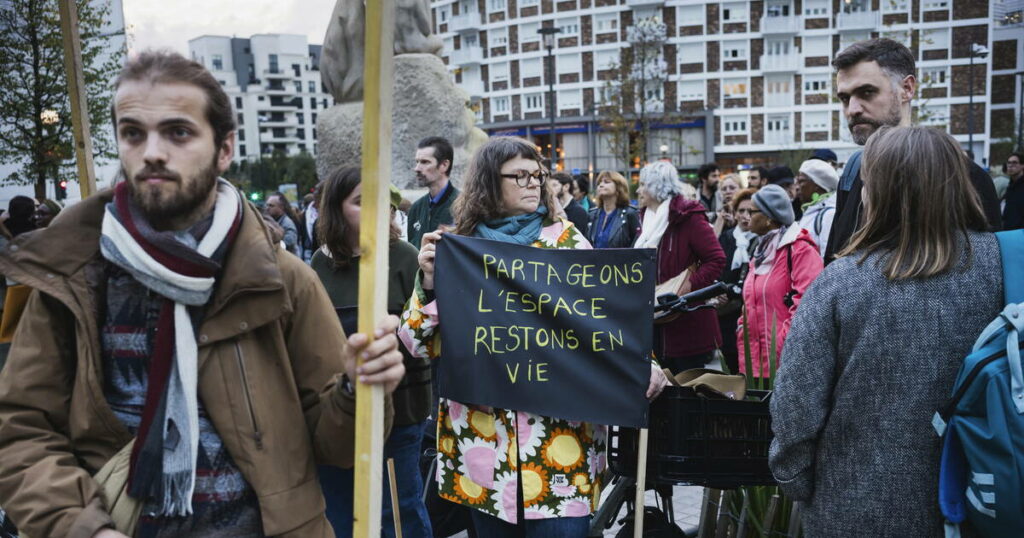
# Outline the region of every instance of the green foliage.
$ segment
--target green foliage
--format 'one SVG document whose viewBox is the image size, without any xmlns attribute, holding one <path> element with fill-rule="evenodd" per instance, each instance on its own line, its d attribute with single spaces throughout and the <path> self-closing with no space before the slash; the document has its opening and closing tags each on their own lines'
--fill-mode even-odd
<svg viewBox="0 0 1024 538">
<path fill-rule="evenodd" d="M 0 3 L 0 36 L 0 106 L 0 161 L 19 164 L 19 168 L 0 181 L 5 184 L 36 184 L 36 193 L 40 196 L 46 181 L 74 171 L 74 158 L 71 113 L 57 0 L 8 0 Z M 114 141 L 105 126 L 110 121 L 111 85 L 122 64 L 124 50 L 107 48 L 110 37 L 100 34 L 111 14 L 110 1 L 77 0 L 82 57 L 94 156 L 97 164 L 116 157 Z M 43 111 L 56 111 L 57 121 L 49 125 L 42 121 Z"/>
<path fill-rule="evenodd" d="M 297 186 L 299 198 L 310 192 L 317 182 L 317 177 L 315 159 L 305 151 L 290 157 L 282 152 L 276 152 L 269 157 L 258 160 L 231 164 L 226 176 L 247 192 L 258 195 L 264 200 L 267 194 L 277 191 L 281 184 L 295 183 Z"/>
</svg>

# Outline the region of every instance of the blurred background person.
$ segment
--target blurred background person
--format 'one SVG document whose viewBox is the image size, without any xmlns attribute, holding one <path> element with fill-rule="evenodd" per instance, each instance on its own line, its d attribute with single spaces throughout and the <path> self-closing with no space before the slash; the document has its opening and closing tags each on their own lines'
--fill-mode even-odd
<svg viewBox="0 0 1024 538">
<path fill-rule="evenodd" d="M 320 279 L 341 319 L 346 334 L 356 334 L 359 280 L 361 193 L 361 169 L 353 167 L 335 169 L 323 183 L 317 229 L 321 246 L 312 257 L 311 266 Z M 406 373 L 393 394 L 394 422 L 384 446 L 384 459 L 394 459 L 400 513 L 403 536 L 428 538 L 432 536 L 430 520 L 422 495 L 424 486 L 419 466 L 424 425 L 431 408 L 430 366 L 426 358 L 413 358 L 403 345 L 399 347 L 403 354 Z M 389 229 L 387 308 L 390 314 L 401 314 L 406 300 L 412 293 L 418 265 L 417 260 L 418 248 L 400 239 L 400 229 L 392 217 Z M 339 536 L 349 536 L 352 528 L 353 470 L 324 465 L 319 465 L 321 483 L 327 503 L 327 516 Z M 382 536 L 395 537 L 389 481 L 383 480 Z M 401 199 L 400 193 L 392 186 L 391 209 L 393 216 Z"/>
<path fill-rule="evenodd" d="M 657 283 L 664 283 L 687 271 L 687 276 L 674 292 L 679 295 L 711 285 L 717 279 L 725 265 L 725 256 L 711 226 L 706 218 L 705 207 L 699 202 L 687 199 L 681 195 L 683 183 L 679 180 L 676 168 L 668 161 L 658 161 L 641 168 L 638 196 L 642 219 L 642 230 L 634 246 L 638 248 L 654 248 L 658 250 Z M 712 309 L 703 309 L 695 312 L 684 313 L 674 320 L 657 326 L 660 341 L 655 350 L 661 364 L 674 373 L 693 368 L 701 368 L 712 360 L 714 350 L 720 347 L 717 316 Z"/>
<path fill-rule="evenodd" d="M 52 200 L 44 198 L 37 206 L 33 215 L 33 223 L 36 228 L 44 228 L 48 227 L 50 223 L 60 212 L 62 208 L 58 203 Z"/>
<path fill-rule="evenodd" d="M 34 215 L 36 208 L 36 201 L 29 197 L 20 195 L 12 198 L 9 203 L 8 209 L 6 213 L 6 219 L 2 222 L 12 238 L 16 237 L 24 233 L 37 229 L 34 220 Z"/>
<path fill-rule="evenodd" d="M 589 194 L 590 188 L 589 179 L 583 174 L 574 176 L 574 181 L 572 194 L 577 202 L 588 212 L 595 206 Z"/>
<path fill-rule="evenodd" d="M 732 202 L 734 196 L 740 189 L 739 177 L 735 174 L 727 174 L 720 181 L 718 191 L 721 203 L 719 208 L 717 217 L 714 224 L 714 228 L 716 236 L 720 235 L 724 230 L 729 229 L 735 226 L 735 218 L 733 213 Z"/>
<path fill-rule="evenodd" d="M 766 167 L 759 166 L 753 168 L 748 171 L 747 183 L 747 187 L 757 189 L 761 188 L 765 183 L 768 171 Z"/>
<path fill-rule="evenodd" d="M 575 199 L 572 193 L 572 189 L 575 184 L 573 177 L 569 174 L 564 172 L 554 172 L 547 180 L 547 187 L 564 212 L 568 219 L 586 236 L 588 221 L 588 216 L 587 212 Z"/>
<path fill-rule="evenodd" d="M 817 247 L 807 232 L 795 222 L 789 195 L 782 187 L 771 183 L 753 194 L 749 230 L 759 237 L 744 283 L 743 294 L 744 314 L 737 332 L 737 349 L 743 350 L 745 338 L 749 339 L 752 371 L 746 372 L 745 358 L 739 361 L 739 370 L 751 376 L 768 377 L 770 370 L 768 363 L 773 335 L 775 343 L 775 356 L 778 360 L 791 324 L 791 319 L 807 289 L 824 267 Z"/>
<path fill-rule="evenodd" d="M 726 262 L 719 280 L 741 291 L 743 282 L 746 275 L 755 236 L 749 229 L 750 217 L 754 208 L 752 197 L 758 189 L 750 188 L 739 191 L 731 197 L 730 210 L 735 217 L 735 226 L 723 230 L 718 239 L 725 255 Z M 718 317 L 722 337 L 720 350 L 731 373 L 738 373 L 738 352 L 735 335 L 742 308 L 742 292 L 731 291 L 730 293 L 717 297 L 713 301 Z"/>
<path fill-rule="evenodd" d="M 720 178 L 720 170 L 716 163 L 707 163 L 700 166 L 698 170 L 699 194 L 699 201 L 705 208 L 708 221 L 713 223 L 716 218 L 718 209 L 721 203 L 718 194 L 718 185 Z"/>
<path fill-rule="evenodd" d="M 281 227 L 284 231 L 284 241 L 286 250 L 298 256 L 301 256 L 300 247 L 301 249 L 300 234 L 297 226 L 298 218 L 290 203 L 283 193 L 276 192 L 268 196 L 265 209 L 268 215 L 274 219 Z"/>
<path fill-rule="evenodd" d="M 801 164 L 797 177 L 797 184 L 798 199 L 803 209 L 803 215 L 800 221 L 800 226 L 807 231 L 818 247 L 823 258 L 827 246 L 827 242 L 835 215 L 836 201 L 835 193 L 839 180 L 838 175 L 833 167 L 826 162 L 818 159 L 810 159 Z"/>
<path fill-rule="evenodd" d="M 596 189 L 597 202 L 589 214 L 588 239 L 595 248 L 631 248 L 640 231 L 639 211 L 630 205 L 629 188 L 625 178 L 616 171 L 604 171 L 597 176 Z"/>
</svg>

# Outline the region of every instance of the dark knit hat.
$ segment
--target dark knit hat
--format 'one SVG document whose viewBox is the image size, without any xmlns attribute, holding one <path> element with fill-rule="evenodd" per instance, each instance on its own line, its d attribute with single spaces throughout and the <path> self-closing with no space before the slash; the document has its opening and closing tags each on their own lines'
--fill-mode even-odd
<svg viewBox="0 0 1024 538">
<path fill-rule="evenodd" d="M 767 175 L 767 183 L 783 186 L 789 185 L 795 183 L 795 175 L 789 167 L 785 166 L 779 166 L 770 169 Z"/>
</svg>

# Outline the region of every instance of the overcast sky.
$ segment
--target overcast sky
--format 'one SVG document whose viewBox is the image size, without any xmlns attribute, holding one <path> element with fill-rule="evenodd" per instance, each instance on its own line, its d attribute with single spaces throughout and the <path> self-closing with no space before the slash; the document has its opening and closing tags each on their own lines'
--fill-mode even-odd
<svg viewBox="0 0 1024 538">
<path fill-rule="evenodd" d="M 203 35 L 217 35 L 245 37 L 261 33 L 286 33 L 306 35 L 310 44 L 322 44 L 335 0 L 179 0 L 171 2 L 164 0 L 122 0 L 126 27 L 131 39 L 130 46 L 135 51 L 151 47 L 171 49 L 188 55 L 188 40 Z"/>
</svg>

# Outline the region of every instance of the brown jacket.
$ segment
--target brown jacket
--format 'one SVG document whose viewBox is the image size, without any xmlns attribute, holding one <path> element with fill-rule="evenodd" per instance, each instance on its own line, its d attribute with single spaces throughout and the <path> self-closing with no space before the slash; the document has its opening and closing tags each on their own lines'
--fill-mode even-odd
<svg viewBox="0 0 1024 538">
<path fill-rule="evenodd" d="M 334 384 L 344 369 L 342 355 L 347 342 L 325 291 L 312 270 L 271 242 L 260 215 L 246 203 L 241 226 L 198 332 L 199 395 L 228 452 L 258 496 L 265 534 L 275 537 L 333 537 L 316 473 L 315 462 L 350 467 L 353 462 L 355 400 Z M 34 536 L 87 538 L 110 522 L 91 475 L 132 438 L 104 400 L 98 318 L 105 282 L 99 248 L 100 221 L 113 193 L 105 191 L 66 210 L 48 228 L 18 237 L 0 257 L 0 273 L 34 288 L 18 328 L 8 361 L 0 377 L 0 504 L 25 533 Z M 390 401 L 385 414 L 390 422 Z"/>
</svg>

